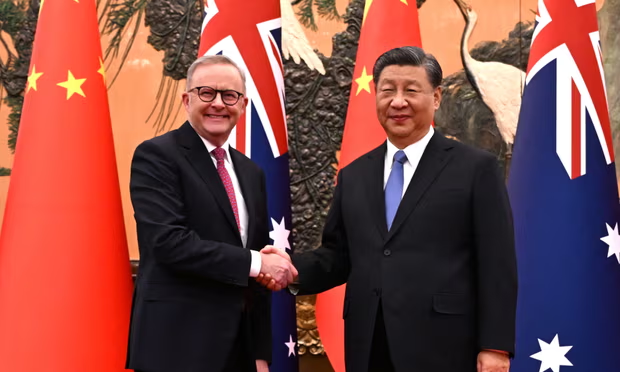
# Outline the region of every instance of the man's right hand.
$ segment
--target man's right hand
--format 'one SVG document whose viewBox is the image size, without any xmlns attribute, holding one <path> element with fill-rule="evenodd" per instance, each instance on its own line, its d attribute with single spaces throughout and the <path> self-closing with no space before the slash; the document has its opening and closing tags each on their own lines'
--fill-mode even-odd
<svg viewBox="0 0 620 372">
<path fill-rule="evenodd" d="M 267 246 L 260 252 L 261 256 L 261 271 L 259 275 L 256 279 L 257 281 L 271 290 L 278 291 L 286 287 L 295 280 L 298 275 L 298 272 L 292 264 L 290 258 L 287 253 L 271 246 Z"/>
</svg>

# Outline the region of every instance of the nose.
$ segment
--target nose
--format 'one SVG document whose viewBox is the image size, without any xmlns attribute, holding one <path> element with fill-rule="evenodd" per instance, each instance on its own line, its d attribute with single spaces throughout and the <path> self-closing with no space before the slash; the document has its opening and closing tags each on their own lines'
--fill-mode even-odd
<svg viewBox="0 0 620 372">
<path fill-rule="evenodd" d="M 211 101 L 211 106 L 222 107 L 226 106 L 225 105 L 223 102 L 222 97 L 220 92 L 216 92 L 216 95 L 213 101 Z"/>
<path fill-rule="evenodd" d="M 395 95 L 390 103 L 390 106 L 394 108 L 399 109 L 406 107 L 408 104 L 404 96 L 401 92 L 400 92 Z"/>
</svg>

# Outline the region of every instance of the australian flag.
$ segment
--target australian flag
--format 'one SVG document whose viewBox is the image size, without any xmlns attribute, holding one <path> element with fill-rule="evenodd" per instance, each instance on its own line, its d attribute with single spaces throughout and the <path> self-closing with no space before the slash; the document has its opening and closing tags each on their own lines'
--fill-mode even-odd
<svg viewBox="0 0 620 372">
<path fill-rule="evenodd" d="M 231 58 L 245 71 L 248 102 L 245 113 L 240 119 L 231 137 L 231 145 L 255 161 L 265 171 L 268 194 L 268 207 L 271 223 L 270 237 L 274 246 L 292 253 L 289 238 L 291 226 L 289 163 L 286 122 L 284 107 L 284 91 L 283 68 L 281 57 L 281 24 L 279 0 L 206 0 L 199 55 L 223 54 Z M 273 294 L 272 307 L 273 359 L 270 372 L 298 372 L 295 298 L 285 290 Z"/>
<path fill-rule="evenodd" d="M 542 372 L 617 371 L 620 365 L 620 263 L 619 205 L 612 141 L 606 95 L 595 0 L 539 0 L 536 20 L 508 187 L 514 214 L 519 276 L 519 293 L 517 315 L 516 357 L 511 372 Z"/>
</svg>

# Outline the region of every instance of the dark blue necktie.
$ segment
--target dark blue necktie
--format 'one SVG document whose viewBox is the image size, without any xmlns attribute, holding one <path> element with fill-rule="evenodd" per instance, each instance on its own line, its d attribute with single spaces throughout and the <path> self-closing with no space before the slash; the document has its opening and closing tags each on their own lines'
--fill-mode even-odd
<svg viewBox="0 0 620 372">
<path fill-rule="evenodd" d="M 389 231 L 391 227 L 403 194 L 404 180 L 403 164 L 407 159 L 406 155 L 401 149 L 395 153 L 391 170 L 385 189 L 385 198 L 386 218 L 388 230 Z"/>
</svg>

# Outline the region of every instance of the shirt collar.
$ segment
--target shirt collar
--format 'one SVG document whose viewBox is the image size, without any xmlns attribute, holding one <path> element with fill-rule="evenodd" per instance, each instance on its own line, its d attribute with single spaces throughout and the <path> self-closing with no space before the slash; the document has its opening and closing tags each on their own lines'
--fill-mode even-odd
<svg viewBox="0 0 620 372">
<path fill-rule="evenodd" d="M 207 149 L 210 155 L 213 157 L 212 151 L 216 148 L 218 147 L 214 145 L 209 141 L 201 136 L 196 132 L 197 133 Z M 221 148 L 225 150 L 225 161 L 230 161 L 229 149 L 230 147 L 229 139 L 227 139 L 224 144 L 222 144 Z"/>
<path fill-rule="evenodd" d="M 412 144 L 403 149 L 402 149 L 405 153 L 410 164 L 414 159 L 420 159 L 423 153 L 434 133 L 434 129 L 431 125 L 427 134 L 423 138 Z M 400 150 L 393 144 L 392 144 L 388 138 L 387 142 L 387 146 L 386 159 L 390 159 L 390 166 L 396 152 Z"/>
</svg>

